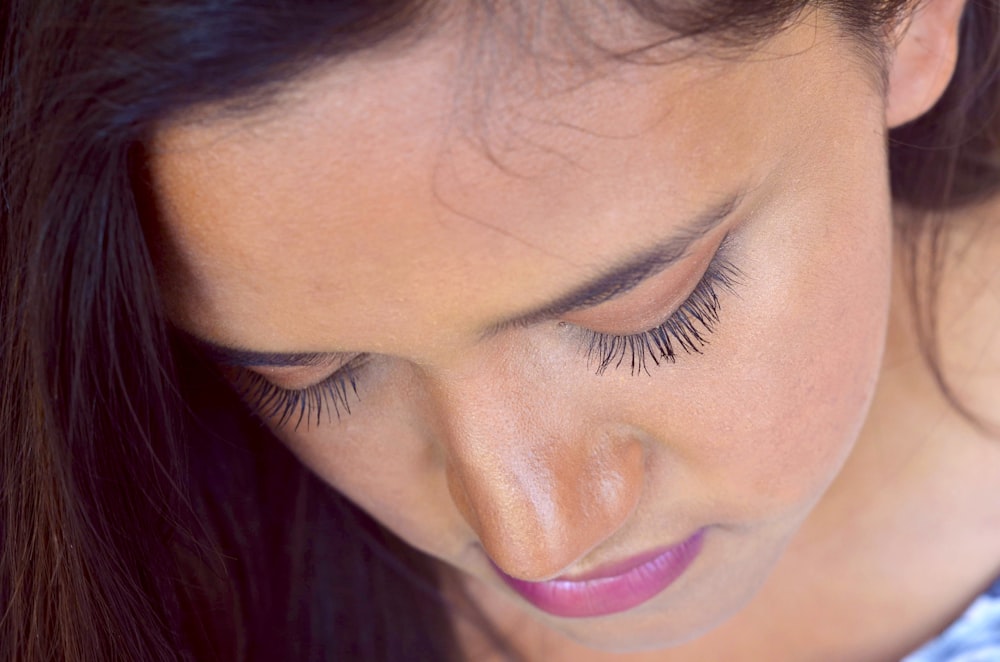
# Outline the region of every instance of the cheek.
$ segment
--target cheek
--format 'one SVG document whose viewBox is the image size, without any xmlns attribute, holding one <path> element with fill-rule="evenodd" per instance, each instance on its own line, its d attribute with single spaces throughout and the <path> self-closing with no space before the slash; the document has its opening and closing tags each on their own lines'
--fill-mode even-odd
<svg viewBox="0 0 1000 662">
<path fill-rule="evenodd" d="M 430 442 L 431 433 L 413 406 L 400 407 L 401 400 L 412 403 L 406 379 L 397 376 L 390 388 L 381 382 L 383 376 L 375 369 L 364 376 L 362 403 L 354 411 L 336 424 L 296 430 L 282 429 L 274 431 L 277 437 L 315 474 L 397 535 L 424 552 L 446 558 L 455 555 L 466 545 L 469 537 L 449 494 L 444 476 L 444 458 L 439 445 Z"/>
<path fill-rule="evenodd" d="M 711 381 L 700 386 L 714 404 L 715 425 L 700 436 L 710 445 L 704 463 L 726 476 L 721 488 L 748 494 L 747 506 L 777 513 L 785 506 L 794 510 L 814 502 L 834 478 L 852 448 L 867 413 L 879 371 L 887 321 L 890 266 L 888 220 L 873 208 L 846 217 L 864 219 L 851 225 L 830 220 L 791 236 L 768 260 L 749 265 L 747 294 L 730 305 L 732 316 L 740 328 L 722 336 L 716 348 L 722 364 Z"/>
</svg>

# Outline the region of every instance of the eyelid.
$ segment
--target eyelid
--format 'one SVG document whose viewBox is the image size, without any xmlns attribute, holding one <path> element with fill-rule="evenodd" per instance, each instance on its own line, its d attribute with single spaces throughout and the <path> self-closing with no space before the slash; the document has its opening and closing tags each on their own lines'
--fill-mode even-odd
<svg viewBox="0 0 1000 662">
<path fill-rule="evenodd" d="M 351 414 L 351 400 L 358 400 L 356 372 L 363 368 L 370 358 L 370 354 L 357 354 L 328 375 L 308 385 L 297 388 L 287 388 L 274 383 L 255 369 L 240 367 L 227 367 L 231 383 L 244 402 L 264 418 L 277 419 L 275 424 L 279 429 L 294 419 L 294 429 L 298 429 L 304 421 L 308 427 L 314 421 L 318 426 L 323 420 L 324 411 L 329 422 L 341 419 L 342 414 Z"/>
<path fill-rule="evenodd" d="M 563 316 L 562 321 L 593 331 L 617 335 L 645 332 L 663 323 L 663 309 L 675 310 L 687 299 L 720 254 L 724 253 L 728 232 L 713 250 L 690 253 L 681 261 L 658 273 L 653 274 L 630 291 L 614 299 Z M 637 303 L 638 298 L 644 293 L 650 304 Z"/>
<path fill-rule="evenodd" d="M 328 378 L 343 367 L 353 362 L 360 354 L 334 354 L 327 360 L 306 366 L 250 366 L 236 368 L 257 373 L 277 385 L 290 390 L 300 390 L 316 384 Z"/>
<path fill-rule="evenodd" d="M 708 344 L 707 336 L 713 332 L 720 319 L 720 302 L 716 289 L 716 285 L 732 293 L 735 285 L 741 283 L 743 274 L 729 259 L 728 234 L 712 258 L 698 282 L 686 298 L 671 310 L 664 321 L 657 326 L 637 333 L 615 334 L 581 328 L 589 339 L 587 349 L 588 361 L 597 358 L 597 374 L 603 374 L 609 367 L 620 368 L 627 354 L 631 352 L 630 368 L 633 375 L 648 373 L 647 358 L 659 367 L 661 361 L 671 363 L 675 361 L 677 347 L 688 353 L 702 354 L 701 348 Z"/>
</svg>

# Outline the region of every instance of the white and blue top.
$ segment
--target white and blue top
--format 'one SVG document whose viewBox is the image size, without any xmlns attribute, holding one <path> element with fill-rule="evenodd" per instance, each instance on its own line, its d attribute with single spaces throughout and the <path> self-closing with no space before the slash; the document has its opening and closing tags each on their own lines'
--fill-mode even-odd
<svg viewBox="0 0 1000 662">
<path fill-rule="evenodd" d="M 939 635 L 902 660 L 902 662 L 1000 662 L 1000 579 L 974 601 L 963 614 Z"/>
</svg>

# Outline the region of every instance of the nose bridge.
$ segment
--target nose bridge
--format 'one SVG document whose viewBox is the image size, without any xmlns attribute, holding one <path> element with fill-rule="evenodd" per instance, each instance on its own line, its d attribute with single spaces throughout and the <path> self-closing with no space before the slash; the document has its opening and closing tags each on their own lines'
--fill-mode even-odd
<svg viewBox="0 0 1000 662">
<path fill-rule="evenodd" d="M 554 577 L 616 531 L 633 512 L 641 494 L 644 461 L 642 447 L 638 439 L 596 428 L 583 416 L 584 404 L 531 372 L 506 363 L 491 369 L 480 362 L 474 371 L 441 375 L 439 383 L 445 428 L 442 442 L 446 448 L 448 488 L 459 511 L 476 533 L 490 558 L 504 571 L 521 579 L 538 580 Z"/>
</svg>

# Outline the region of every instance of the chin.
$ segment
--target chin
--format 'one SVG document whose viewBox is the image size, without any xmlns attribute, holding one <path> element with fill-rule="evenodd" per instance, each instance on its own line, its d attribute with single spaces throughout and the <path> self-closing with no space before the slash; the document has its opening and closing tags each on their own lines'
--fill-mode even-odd
<svg viewBox="0 0 1000 662">
<path fill-rule="evenodd" d="M 697 639 L 720 627 L 741 611 L 757 593 L 762 580 L 735 594 L 731 591 L 724 595 L 718 595 L 706 601 L 679 595 L 667 605 L 645 609 L 641 606 L 628 612 L 596 618 L 578 619 L 559 619 L 530 608 L 536 620 L 546 628 L 586 648 L 617 654 L 649 652 L 677 647 Z"/>
<path fill-rule="evenodd" d="M 547 621 L 544 625 L 585 648 L 616 654 L 641 653 L 673 648 L 688 643 L 701 637 L 723 624 L 738 611 L 742 605 L 738 605 L 724 613 L 708 616 L 696 623 L 687 618 L 683 624 L 672 620 L 668 615 L 654 617 L 653 621 L 639 624 L 628 624 L 596 623 L 597 619 L 588 619 L 588 622 L 581 621 L 567 627 L 565 623 L 557 625 Z"/>
</svg>

